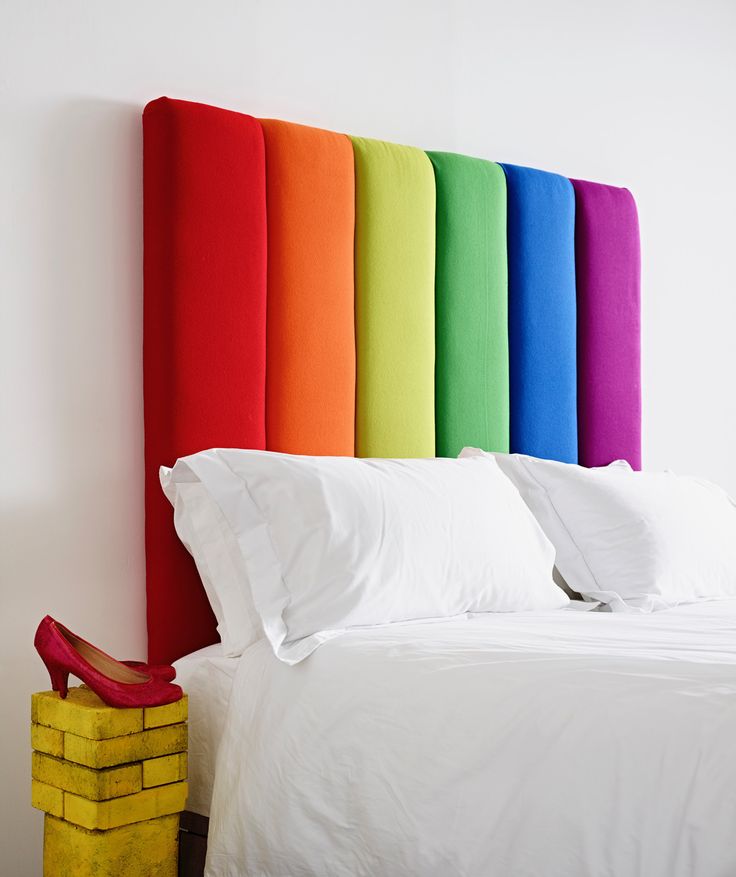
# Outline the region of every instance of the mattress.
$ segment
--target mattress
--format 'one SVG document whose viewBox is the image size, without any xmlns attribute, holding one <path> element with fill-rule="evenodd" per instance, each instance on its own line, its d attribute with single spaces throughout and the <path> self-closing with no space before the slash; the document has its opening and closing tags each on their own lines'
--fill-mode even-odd
<svg viewBox="0 0 736 877">
<path fill-rule="evenodd" d="M 736 873 L 736 849 L 731 842 L 736 816 L 736 762 L 731 751 L 736 734 L 736 600 L 703 603 L 643 616 L 566 610 L 479 616 L 462 620 L 394 625 L 351 632 L 321 646 L 306 662 L 292 668 L 275 659 L 265 642 L 256 643 L 237 660 L 201 653 L 176 664 L 191 698 L 192 807 L 211 814 L 207 877 L 332 875 L 593 877 L 610 874 L 649 877 L 709 877 Z M 209 785 L 216 751 L 215 786 Z"/>
</svg>

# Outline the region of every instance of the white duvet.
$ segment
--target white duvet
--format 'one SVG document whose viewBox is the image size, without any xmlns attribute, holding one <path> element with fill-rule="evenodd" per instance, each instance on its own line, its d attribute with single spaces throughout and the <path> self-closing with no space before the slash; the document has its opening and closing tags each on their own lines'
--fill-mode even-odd
<svg viewBox="0 0 736 877">
<path fill-rule="evenodd" d="M 324 644 L 302 664 L 290 667 L 276 659 L 265 641 L 254 644 L 238 661 L 219 747 L 210 822 L 207 877 L 359 877 L 604 877 L 734 877 L 736 873 L 736 601 L 721 601 L 642 616 L 573 611 L 483 616 L 460 621 L 399 625 L 353 632 Z"/>
</svg>

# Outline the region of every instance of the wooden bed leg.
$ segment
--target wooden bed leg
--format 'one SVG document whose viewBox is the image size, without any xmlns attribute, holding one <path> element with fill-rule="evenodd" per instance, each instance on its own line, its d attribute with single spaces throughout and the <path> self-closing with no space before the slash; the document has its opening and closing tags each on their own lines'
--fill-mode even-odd
<svg viewBox="0 0 736 877">
<path fill-rule="evenodd" d="M 183 811 L 180 818 L 179 847 L 179 864 L 178 877 L 203 877 L 207 847 L 207 840 L 209 820 L 208 818 L 189 811 Z"/>
</svg>

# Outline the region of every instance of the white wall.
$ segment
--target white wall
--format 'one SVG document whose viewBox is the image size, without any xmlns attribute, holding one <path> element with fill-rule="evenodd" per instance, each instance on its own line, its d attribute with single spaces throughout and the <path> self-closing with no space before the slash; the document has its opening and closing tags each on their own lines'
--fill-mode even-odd
<svg viewBox="0 0 736 877">
<path fill-rule="evenodd" d="M 0 23 L 0 210 L 2 533 L 1 743 L 0 860 L 4 873 L 22 877 L 40 874 L 41 817 L 29 808 L 28 696 L 48 683 L 31 645 L 35 626 L 46 611 L 123 658 L 144 655 L 141 351 L 141 105 L 161 93 L 403 142 L 522 163 L 631 187 L 639 202 L 643 238 L 645 463 L 708 476 L 736 491 L 735 288 L 732 253 L 736 239 L 736 115 L 736 7 L 731 0 L 580 2 L 458 0 L 277 2 L 173 0 L 63 0 L 18 0 L 4 3 Z"/>
</svg>

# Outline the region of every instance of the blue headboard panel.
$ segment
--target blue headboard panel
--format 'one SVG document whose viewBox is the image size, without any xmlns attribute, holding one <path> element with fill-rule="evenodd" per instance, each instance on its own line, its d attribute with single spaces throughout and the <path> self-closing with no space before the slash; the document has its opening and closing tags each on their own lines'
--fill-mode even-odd
<svg viewBox="0 0 736 877">
<path fill-rule="evenodd" d="M 509 354 L 510 376 L 510 451 L 567 462 L 578 462 L 577 422 L 576 307 L 575 262 L 575 200 L 573 186 L 567 178 L 551 173 L 503 163 L 507 181 L 508 209 Z"/>
</svg>

